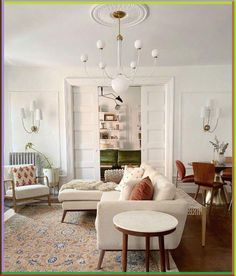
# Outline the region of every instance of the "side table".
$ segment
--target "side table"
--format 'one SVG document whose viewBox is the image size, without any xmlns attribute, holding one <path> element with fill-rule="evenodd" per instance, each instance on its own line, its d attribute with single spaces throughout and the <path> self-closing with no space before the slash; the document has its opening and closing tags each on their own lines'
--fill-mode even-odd
<svg viewBox="0 0 236 276">
<path fill-rule="evenodd" d="M 154 237 L 157 236 L 159 240 L 159 245 L 161 265 L 161 271 L 164 272 L 166 271 L 165 259 L 164 236 L 174 232 L 178 224 L 178 220 L 174 217 L 168 214 L 162 212 L 150 211 L 144 211 L 140 210 L 138 211 L 131 211 L 123 212 L 118 214 L 113 218 L 113 222 L 116 228 L 123 233 L 122 263 L 123 272 L 126 272 L 127 268 L 127 259 L 128 239 L 128 235 L 139 236 L 145 237 L 146 241 L 146 252 L 145 256 L 146 266 L 146 271 L 149 272 L 150 241 L 150 237 Z"/>
</svg>

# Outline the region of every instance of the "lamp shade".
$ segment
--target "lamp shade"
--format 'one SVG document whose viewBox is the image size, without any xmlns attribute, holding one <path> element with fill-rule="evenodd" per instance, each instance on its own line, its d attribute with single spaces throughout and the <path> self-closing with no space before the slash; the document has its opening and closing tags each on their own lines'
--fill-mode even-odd
<svg viewBox="0 0 236 276">
<path fill-rule="evenodd" d="M 21 108 L 20 112 L 21 114 L 21 119 L 25 119 L 26 117 L 25 111 L 24 108 Z"/>
<path fill-rule="evenodd" d="M 210 109 L 209 108 L 205 106 L 206 107 L 202 107 L 201 112 L 200 118 L 201 117 L 202 118 L 206 118 L 204 119 L 209 118 L 210 114 Z"/>
<path fill-rule="evenodd" d="M 126 92 L 129 87 L 129 80 L 123 75 L 118 75 L 116 78 L 111 81 L 111 85 L 114 91 L 119 94 L 125 92 Z"/>
<path fill-rule="evenodd" d="M 43 119 L 42 116 L 42 111 L 40 109 L 36 109 L 35 114 L 35 120 L 38 121 L 42 120 Z"/>
<path fill-rule="evenodd" d="M 36 107 L 36 102 L 34 99 L 32 102 L 31 100 L 30 107 L 30 111 L 35 111 Z"/>
</svg>

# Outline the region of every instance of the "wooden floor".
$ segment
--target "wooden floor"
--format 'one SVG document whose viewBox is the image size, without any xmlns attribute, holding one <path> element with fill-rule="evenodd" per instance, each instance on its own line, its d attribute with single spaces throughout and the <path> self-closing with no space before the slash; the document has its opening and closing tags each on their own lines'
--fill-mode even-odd
<svg viewBox="0 0 236 276">
<path fill-rule="evenodd" d="M 178 248 L 172 252 L 172 256 L 180 272 L 221 272 L 232 271 L 232 212 L 227 211 L 225 206 L 213 206 L 211 215 L 207 217 L 206 244 L 205 248 L 201 246 L 201 216 L 188 216 L 181 242 Z M 58 202 L 57 196 L 52 196 L 52 202 Z M 6 210 L 12 205 L 8 203 L 8 207 L 3 208 Z"/>
<path fill-rule="evenodd" d="M 232 271 L 232 212 L 227 211 L 225 206 L 213 206 L 212 209 L 211 215 L 207 217 L 206 243 L 205 248 L 201 246 L 201 216 L 188 216 L 181 242 L 178 248 L 172 252 L 172 256 L 179 270 L 183 272 L 225 272 Z"/>
</svg>

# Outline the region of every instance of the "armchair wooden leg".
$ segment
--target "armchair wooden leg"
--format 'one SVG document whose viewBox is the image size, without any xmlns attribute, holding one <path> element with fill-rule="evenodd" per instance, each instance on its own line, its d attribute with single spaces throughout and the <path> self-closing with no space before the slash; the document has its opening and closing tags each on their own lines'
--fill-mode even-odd
<svg viewBox="0 0 236 276">
<path fill-rule="evenodd" d="M 48 205 L 51 206 L 51 199 L 49 194 L 48 197 Z"/>
<path fill-rule="evenodd" d="M 64 210 L 63 213 L 61 221 L 63 224 L 67 211 L 68 210 Z"/>
<path fill-rule="evenodd" d="M 100 250 L 99 258 L 97 268 L 97 270 L 100 270 L 102 267 L 101 268 L 103 260 L 105 254 L 105 250 Z"/>
<path fill-rule="evenodd" d="M 17 210 L 16 199 L 13 197 L 13 208 L 16 214 Z"/>
</svg>

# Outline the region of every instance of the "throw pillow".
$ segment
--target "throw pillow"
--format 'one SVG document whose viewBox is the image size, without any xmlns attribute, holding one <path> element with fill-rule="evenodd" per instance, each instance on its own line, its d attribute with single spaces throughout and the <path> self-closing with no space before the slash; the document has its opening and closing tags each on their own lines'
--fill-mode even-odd
<svg viewBox="0 0 236 276">
<path fill-rule="evenodd" d="M 122 190 L 121 189 L 119 200 L 128 200 L 132 191 L 136 184 L 137 184 L 143 179 L 139 178 L 141 179 L 132 180 L 125 183 Z"/>
<path fill-rule="evenodd" d="M 151 166 L 146 164 L 145 166 L 145 170 L 143 176 L 143 178 L 146 178 L 148 176 L 153 183 L 154 179 L 154 178 L 156 174 L 158 174 L 157 170 L 155 169 Z"/>
<path fill-rule="evenodd" d="M 31 165 L 30 166 L 18 167 L 13 167 L 12 170 L 13 177 L 16 187 L 22 186 L 35 184 L 36 182 L 36 173 L 35 166 Z"/>
<path fill-rule="evenodd" d="M 130 168 L 132 167 L 125 166 L 124 173 L 124 174 L 119 184 L 115 189 L 115 190 L 120 191 L 123 189 L 125 183 L 129 182 L 127 181 L 135 180 L 141 178 L 142 178 L 144 171 L 142 168 L 138 167 Z"/>
<path fill-rule="evenodd" d="M 147 178 L 142 179 L 133 189 L 130 195 L 130 200 L 152 200 L 153 196 L 154 189 L 151 181 L 149 177 L 145 177 Z"/>
<path fill-rule="evenodd" d="M 174 199 L 176 191 L 176 187 L 168 180 L 168 178 L 161 174 L 156 174 L 158 175 L 155 175 L 153 182 L 154 189 L 153 200 L 170 200 Z"/>
</svg>

